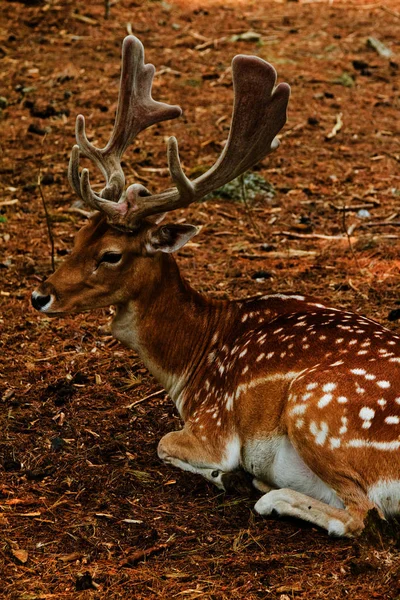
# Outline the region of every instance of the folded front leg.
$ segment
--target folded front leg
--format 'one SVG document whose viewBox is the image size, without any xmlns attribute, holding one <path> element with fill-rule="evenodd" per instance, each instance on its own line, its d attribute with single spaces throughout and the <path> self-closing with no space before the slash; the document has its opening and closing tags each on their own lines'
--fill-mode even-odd
<svg viewBox="0 0 400 600">
<path fill-rule="evenodd" d="M 186 427 L 179 431 L 169 433 L 162 438 L 158 446 L 158 456 L 166 463 L 178 467 L 183 470 L 202 475 L 204 478 L 213 483 L 220 489 L 225 489 L 224 478 L 226 482 L 226 474 L 238 468 L 240 463 L 240 447 L 239 443 L 236 439 L 232 439 L 227 443 L 221 444 L 220 440 L 205 440 L 200 436 L 196 435 L 193 431 Z"/>
<path fill-rule="evenodd" d="M 285 488 L 271 491 L 267 493 L 259 499 L 254 508 L 260 515 L 269 515 L 275 513 L 281 516 L 288 516 L 304 520 L 312 523 L 328 531 L 329 535 L 338 536 L 353 537 L 361 532 L 364 526 L 365 511 L 360 507 L 354 506 L 344 509 L 336 508 L 325 503 L 293 490 Z"/>
</svg>

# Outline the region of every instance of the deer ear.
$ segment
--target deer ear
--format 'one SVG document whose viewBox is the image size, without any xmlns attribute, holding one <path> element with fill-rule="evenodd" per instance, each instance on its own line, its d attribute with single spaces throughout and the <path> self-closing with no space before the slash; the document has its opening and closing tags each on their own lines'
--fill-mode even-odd
<svg viewBox="0 0 400 600">
<path fill-rule="evenodd" d="M 175 252 L 185 245 L 192 237 L 198 233 L 199 228 L 193 225 L 167 224 L 153 230 L 150 230 L 146 244 L 146 248 L 149 253 L 153 254 L 158 251 L 169 253 Z"/>
</svg>

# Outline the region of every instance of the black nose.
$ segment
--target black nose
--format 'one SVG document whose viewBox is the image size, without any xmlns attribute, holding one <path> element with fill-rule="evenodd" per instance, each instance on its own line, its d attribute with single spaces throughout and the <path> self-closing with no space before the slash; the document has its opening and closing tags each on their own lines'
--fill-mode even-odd
<svg viewBox="0 0 400 600">
<path fill-rule="evenodd" d="M 36 292 L 33 292 L 31 297 L 31 301 L 34 308 L 39 311 L 51 301 L 51 296 L 49 295 L 41 295 Z"/>
</svg>

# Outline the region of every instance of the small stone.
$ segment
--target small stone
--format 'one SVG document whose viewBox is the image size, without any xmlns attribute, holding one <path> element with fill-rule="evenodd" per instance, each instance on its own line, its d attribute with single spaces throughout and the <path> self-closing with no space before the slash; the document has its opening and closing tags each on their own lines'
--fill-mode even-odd
<svg viewBox="0 0 400 600">
<path fill-rule="evenodd" d="M 395 321 L 400 319 L 400 309 L 394 309 L 390 311 L 387 318 L 390 321 Z"/>
<path fill-rule="evenodd" d="M 260 271 L 256 271 L 251 277 L 256 280 L 263 280 L 272 278 L 273 276 L 270 272 L 263 270 L 258 270 Z"/>
</svg>

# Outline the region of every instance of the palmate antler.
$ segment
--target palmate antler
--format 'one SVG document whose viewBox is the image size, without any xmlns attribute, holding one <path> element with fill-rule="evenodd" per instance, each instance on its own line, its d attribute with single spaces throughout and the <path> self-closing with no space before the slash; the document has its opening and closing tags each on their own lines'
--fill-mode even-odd
<svg viewBox="0 0 400 600">
<path fill-rule="evenodd" d="M 181 109 L 177 106 L 172 106 L 154 101 L 151 96 L 151 86 L 155 70 L 152 64 L 144 65 L 144 50 L 140 41 L 132 35 L 124 39 L 122 54 L 122 69 L 117 113 L 113 131 L 109 142 L 104 149 L 95 148 L 86 138 L 83 115 L 77 116 L 76 129 L 77 145 L 73 146 L 68 173 L 71 185 L 89 207 L 104 212 L 112 225 L 125 229 L 135 229 L 145 217 L 187 206 L 242 174 L 279 146 L 276 136 L 285 123 L 290 90 L 286 82 L 276 86 L 276 71 L 270 64 L 255 56 L 237 55 L 232 62 L 233 83 L 235 99 L 230 133 L 223 151 L 216 163 L 204 174 L 192 181 L 187 178 L 181 167 L 176 139 L 172 136 L 168 141 L 167 155 L 171 178 L 176 186 L 153 196 L 143 185 L 133 184 L 124 192 L 125 179 L 120 162 L 125 150 L 139 132 L 156 123 L 181 116 Z M 87 168 L 79 175 L 79 154 L 91 159 L 100 168 L 106 179 L 106 186 L 98 195 L 91 189 Z"/>
</svg>

